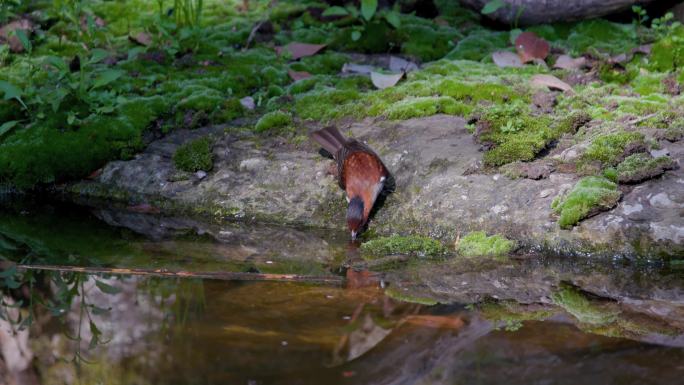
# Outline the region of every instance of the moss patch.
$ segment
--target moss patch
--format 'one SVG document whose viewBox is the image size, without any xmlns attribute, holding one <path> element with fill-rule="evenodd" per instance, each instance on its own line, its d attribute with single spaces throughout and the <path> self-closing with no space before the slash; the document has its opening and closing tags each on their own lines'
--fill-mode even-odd
<svg viewBox="0 0 684 385">
<path fill-rule="evenodd" d="M 587 161 L 596 161 L 600 162 L 604 165 L 615 165 L 626 155 L 625 152 L 630 147 L 645 147 L 644 142 L 644 135 L 638 132 L 620 132 L 616 133 L 602 135 L 595 138 L 582 156 L 582 160 Z"/>
<path fill-rule="evenodd" d="M 281 111 L 274 111 L 264 115 L 260 118 L 256 124 L 254 129 L 258 132 L 263 132 L 276 130 L 280 130 L 288 127 L 292 125 L 293 121 L 292 116 L 288 113 Z"/>
<path fill-rule="evenodd" d="M 488 237 L 484 231 L 477 231 L 476 232 L 472 232 L 461 238 L 455 250 L 461 255 L 467 257 L 485 256 L 502 257 L 508 255 L 516 246 L 516 242 L 497 234 Z"/>
<path fill-rule="evenodd" d="M 602 211 L 611 209 L 616 205 L 622 195 L 617 189 L 617 184 L 612 182 L 604 177 L 589 176 L 581 179 L 574 187 L 567 196 L 561 197 L 556 197 L 552 203 L 553 210 L 560 215 L 558 222 L 561 228 L 567 229 L 573 226 L 583 219 Z"/>
<path fill-rule="evenodd" d="M 403 236 L 396 235 L 388 237 L 383 237 L 366 242 L 361 245 L 361 250 L 365 256 L 380 256 L 392 254 L 411 254 L 421 256 L 434 256 L 444 254 L 447 249 L 438 241 L 429 237 L 417 236 Z"/>
<path fill-rule="evenodd" d="M 173 156 L 174 165 L 180 170 L 190 172 L 195 172 L 200 170 L 205 171 L 210 171 L 213 167 L 212 140 L 206 136 L 187 143 L 179 147 L 176 151 Z"/>
<path fill-rule="evenodd" d="M 618 165 L 616 169 L 617 173 L 617 179 L 619 183 L 637 183 L 654 177 L 663 174 L 665 171 L 673 168 L 675 164 L 671 158 L 664 156 L 654 158 L 647 154 L 642 153 L 631 155 Z"/>
</svg>

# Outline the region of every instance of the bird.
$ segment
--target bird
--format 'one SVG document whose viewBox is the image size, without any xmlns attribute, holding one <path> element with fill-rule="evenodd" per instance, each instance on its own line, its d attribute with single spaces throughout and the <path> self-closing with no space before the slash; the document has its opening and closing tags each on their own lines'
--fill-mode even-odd
<svg viewBox="0 0 684 385">
<path fill-rule="evenodd" d="M 337 164 L 337 174 L 339 186 L 345 191 L 348 204 L 346 216 L 347 225 L 350 232 L 352 240 L 356 240 L 359 234 L 367 223 L 369 215 L 379 195 L 389 184 L 392 180 L 390 173 L 378 155 L 367 145 L 353 138 L 345 137 L 332 125 L 310 133 L 311 138 L 322 146 L 324 150 L 332 155 Z"/>
</svg>

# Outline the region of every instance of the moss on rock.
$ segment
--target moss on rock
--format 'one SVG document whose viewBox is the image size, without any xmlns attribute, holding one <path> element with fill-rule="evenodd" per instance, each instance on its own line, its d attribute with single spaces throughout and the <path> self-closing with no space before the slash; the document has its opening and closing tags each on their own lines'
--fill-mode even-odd
<svg viewBox="0 0 684 385">
<path fill-rule="evenodd" d="M 393 235 L 389 237 L 383 237 L 368 241 L 361 245 L 361 250 L 365 256 L 382 256 L 392 254 L 412 254 L 420 256 L 434 256 L 444 254 L 447 249 L 438 241 L 428 237 L 412 235 L 406 236 Z"/>
<path fill-rule="evenodd" d="M 617 184 L 612 182 L 604 177 L 590 176 L 581 179 L 568 194 L 567 196 L 555 198 L 551 206 L 556 213 L 560 214 L 559 223 L 560 227 L 566 229 L 572 227 L 581 220 L 597 213 L 601 211 L 608 210 L 614 207 L 620 199 L 621 195 L 617 188 Z"/>
<path fill-rule="evenodd" d="M 257 122 L 254 128 L 255 132 L 263 132 L 286 128 L 292 125 L 293 123 L 292 115 L 286 112 L 281 111 L 277 110 L 268 113 L 262 116 Z"/>
<path fill-rule="evenodd" d="M 213 167 L 212 140 L 208 137 L 203 137 L 189 142 L 179 147 L 176 151 L 173 156 L 174 165 L 180 170 L 190 172 L 195 172 L 200 170 L 205 171 L 210 171 Z"/>
<path fill-rule="evenodd" d="M 614 165 L 618 163 L 625 154 L 625 150 L 630 146 L 640 146 L 644 145 L 644 135 L 638 132 L 618 132 L 599 136 L 593 140 L 581 158 L 585 161 L 598 161 L 605 165 Z"/>
<path fill-rule="evenodd" d="M 484 231 L 476 231 L 476 232 L 472 232 L 460 239 L 456 248 L 456 250 L 461 256 L 470 257 L 483 256 L 504 257 L 516 248 L 516 242 L 497 234 L 488 237 Z"/>
<path fill-rule="evenodd" d="M 654 177 L 663 174 L 665 171 L 673 168 L 675 164 L 671 158 L 664 156 L 654 158 L 647 154 L 641 153 L 631 155 L 628 157 L 616 167 L 617 175 L 617 180 L 621 183 L 637 183 Z"/>
</svg>

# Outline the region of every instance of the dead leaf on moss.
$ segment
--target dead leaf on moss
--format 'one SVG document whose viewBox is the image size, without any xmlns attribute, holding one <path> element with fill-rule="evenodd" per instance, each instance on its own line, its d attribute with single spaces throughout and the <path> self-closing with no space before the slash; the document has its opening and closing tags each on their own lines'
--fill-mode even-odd
<svg viewBox="0 0 684 385">
<path fill-rule="evenodd" d="M 389 70 L 393 72 L 402 72 L 407 73 L 418 69 L 418 65 L 415 63 L 404 59 L 399 57 L 391 56 L 389 62 Z"/>
<path fill-rule="evenodd" d="M 547 87 L 550 89 L 555 89 L 570 93 L 574 92 L 571 86 L 556 77 L 552 75 L 538 74 L 531 77 L 530 83 L 534 86 L 538 86 Z"/>
<path fill-rule="evenodd" d="M 371 80 L 374 85 L 379 89 L 383 89 L 395 86 L 404 75 L 404 73 L 389 74 L 385 74 L 376 72 L 371 72 Z"/>
<path fill-rule="evenodd" d="M 295 71 L 288 69 L 288 75 L 295 81 L 301 80 L 304 79 L 309 78 L 313 75 L 311 73 L 304 71 Z"/>
<path fill-rule="evenodd" d="M 327 46 L 324 44 L 309 44 L 296 42 L 292 42 L 282 47 L 275 47 L 275 50 L 278 55 L 282 55 L 286 51 L 290 53 L 292 60 L 297 60 L 303 57 L 313 56 Z"/>
<path fill-rule="evenodd" d="M 522 67 L 523 64 L 519 56 L 514 53 L 507 51 L 497 51 L 492 54 L 492 59 L 497 66 L 501 68 L 512 67 Z"/>
<path fill-rule="evenodd" d="M 581 69 L 587 65 L 587 61 L 585 57 L 572 58 L 571 56 L 567 55 L 560 55 L 557 59 L 553 66 L 555 68 L 565 69 L 570 70 Z"/>
<path fill-rule="evenodd" d="M 548 56 L 550 49 L 549 43 L 532 32 L 523 32 L 515 39 L 515 46 L 522 62 L 525 63 L 538 59 L 544 60 Z"/>
</svg>

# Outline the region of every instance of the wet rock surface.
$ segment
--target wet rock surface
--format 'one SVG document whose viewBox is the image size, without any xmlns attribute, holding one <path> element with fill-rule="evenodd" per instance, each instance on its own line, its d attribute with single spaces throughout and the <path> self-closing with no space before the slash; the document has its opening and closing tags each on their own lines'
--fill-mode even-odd
<svg viewBox="0 0 684 385">
<path fill-rule="evenodd" d="M 524 245 L 544 248 L 570 254 L 586 253 L 654 257 L 665 255 L 676 256 L 684 251 L 684 171 L 679 166 L 641 184 L 624 188 L 622 201 L 613 209 L 589 218 L 570 230 L 560 230 L 550 206 L 553 198 L 570 190 L 580 177 L 553 164 L 573 161 L 582 154 L 584 143 L 574 144 L 524 166 L 522 178 L 513 179 L 495 170 L 482 170 L 481 165 L 482 154 L 462 118 L 442 115 L 403 121 L 361 121 L 341 129 L 366 142 L 378 152 L 396 179 L 396 192 L 387 196 L 372 218 L 370 227 L 381 234 L 417 232 L 444 239 L 455 239 L 460 234 L 475 230 L 499 233 L 518 240 Z M 343 229 L 346 203 L 333 175 L 328 171 L 331 161 L 319 155 L 313 143 L 292 144 L 279 138 L 267 138 L 231 133 L 220 126 L 189 131 L 177 131 L 153 143 L 134 160 L 110 162 L 97 179 L 68 186 L 69 191 L 79 197 L 101 197 L 129 202 L 153 202 L 169 212 L 199 213 L 227 219 L 242 219 Z M 192 174 L 180 179 L 171 159 L 176 148 L 183 143 L 208 134 L 214 138 L 214 168 L 201 177 Z M 679 164 L 684 156 L 684 145 L 680 142 L 663 142 L 673 161 Z"/>
</svg>

